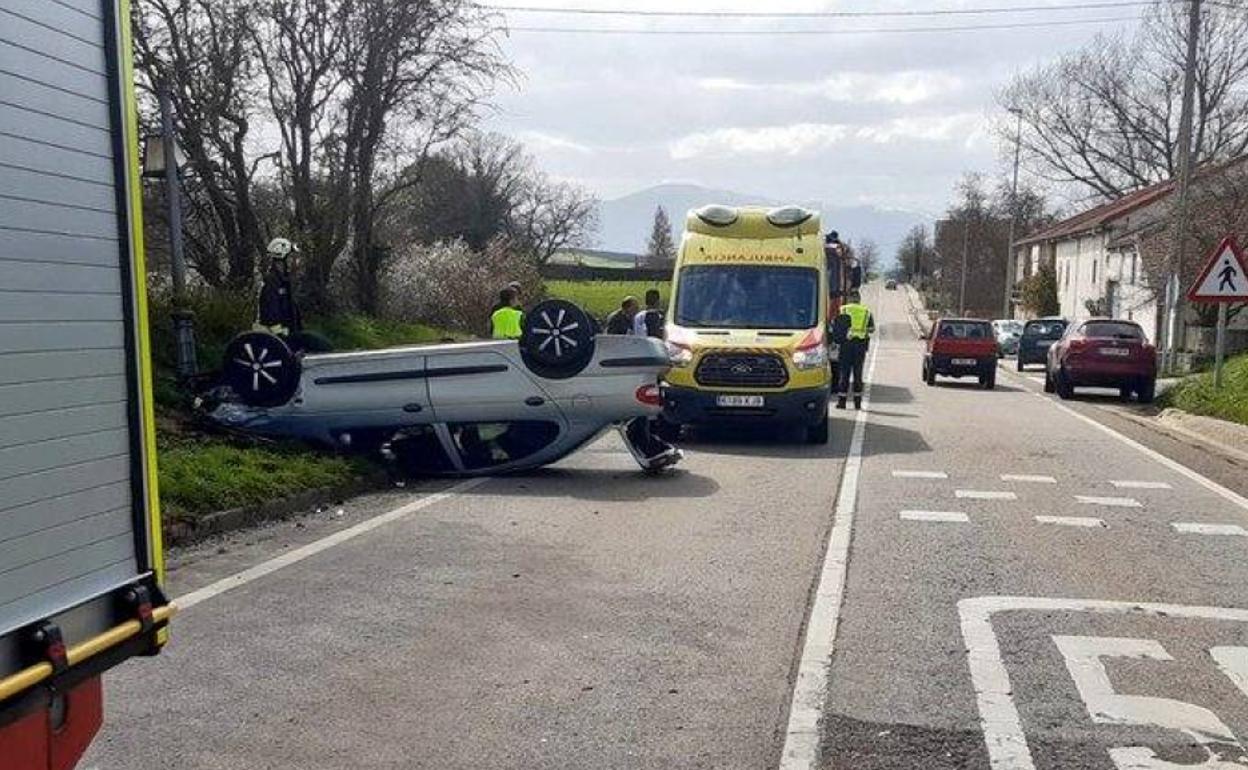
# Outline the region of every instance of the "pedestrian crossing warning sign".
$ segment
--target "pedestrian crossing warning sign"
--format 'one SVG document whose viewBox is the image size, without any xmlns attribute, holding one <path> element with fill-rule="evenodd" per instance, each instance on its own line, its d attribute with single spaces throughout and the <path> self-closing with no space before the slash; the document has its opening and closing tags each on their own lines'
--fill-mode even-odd
<svg viewBox="0 0 1248 770">
<path fill-rule="evenodd" d="M 1248 264 L 1241 249 L 1233 236 L 1227 236 L 1212 252 L 1198 279 L 1187 292 L 1187 299 L 1196 302 L 1248 302 Z"/>
</svg>

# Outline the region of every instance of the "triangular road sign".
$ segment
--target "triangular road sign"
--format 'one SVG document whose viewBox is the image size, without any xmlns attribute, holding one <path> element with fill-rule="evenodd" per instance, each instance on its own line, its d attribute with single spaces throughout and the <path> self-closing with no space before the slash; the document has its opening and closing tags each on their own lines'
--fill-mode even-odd
<svg viewBox="0 0 1248 770">
<path fill-rule="evenodd" d="M 1187 292 L 1187 299 L 1196 302 L 1248 302 L 1248 264 L 1241 249 L 1233 236 L 1227 236 L 1211 253 L 1199 277 Z"/>
</svg>

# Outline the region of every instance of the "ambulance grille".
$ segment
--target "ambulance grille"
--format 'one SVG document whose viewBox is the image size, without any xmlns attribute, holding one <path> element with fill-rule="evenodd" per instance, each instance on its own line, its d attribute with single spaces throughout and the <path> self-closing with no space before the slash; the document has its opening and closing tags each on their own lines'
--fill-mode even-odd
<svg viewBox="0 0 1248 770">
<path fill-rule="evenodd" d="M 774 388 L 785 386 L 788 382 L 788 372 L 782 359 L 778 355 L 770 354 L 711 353 L 703 357 L 695 372 L 695 378 L 701 386 L 716 387 Z"/>
</svg>

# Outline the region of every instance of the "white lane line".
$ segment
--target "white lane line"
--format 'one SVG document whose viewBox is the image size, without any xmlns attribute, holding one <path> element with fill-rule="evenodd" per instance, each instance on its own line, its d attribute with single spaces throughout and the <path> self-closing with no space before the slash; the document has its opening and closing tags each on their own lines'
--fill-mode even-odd
<svg viewBox="0 0 1248 770">
<path fill-rule="evenodd" d="M 856 414 L 850 445 L 844 465 L 834 518 L 814 599 L 808 619 L 796 678 L 791 698 L 779 770 L 813 770 L 820 765 L 820 723 L 827 696 L 829 673 L 843 600 L 866 428 L 870 411 L 870 395 L 880 345 L 872 346 L 864 396 L 864 408 Z"/>
<path fill-rule="evenodd" d="M 1119 497 L 1107 497 L 1097 496 L 1075 495 L 1076 501 L 1082 504 L 1105 506 L 1106 507 L 1118 507 L 1139 508 L 1143 507 L 1141 503 L 1133 498 Z"/>
<path fill-rule="evenodd" d="M 1039 523 L 1079 527 L 1093 528 L 1098 527 L 1102 528 L 1106 526 L 1103 520 L 1099 518 L 1088 517 L 1035 515 L 1034 519 Z"/>
<path fill-rule="evenodd" d="M 371 518 L 224 578 L 175 599 L 175 604 L 183 611 L 196 605 L 334 547 L 358 536 L 399 520 L 413 513 L 466 492 L 488 480 L 484 478 L 475 478 L 462 481 L 443 491 L 425 496 L 390 511 Z"/>
<path fill-rule="evenodd" d="M 1003 481 L 1010 481 L 1026 483 L 1035 483 L 1056 484 L 1057 480 L 1053 476 L 1025 474 L 1001 474 L 999 478 Z"/>
<path fill-rule="evenodd" d="M 899 513 L 901 519 L 905 520 L 935 522 L 962 523 L 969 523 L 968 515 L 962 512 L 940 511 L 904 510 Z"/>
<path fill-rule="evenodd" d="M 1185 522 L 1175 522 L 1171 525 L 1177 532 L 1189 534 L 1216 535 L 1248 536 L 1248 531 L 1239 525 L 1229 524 L 1212 524 Z"/>
<path fill-rule="evenodd" d="M 941 471 L 905 470 L 893 470 L 891 473 L 892 477 L 897 478 L 922 479 L 948 479 L 948 473 Z"/>
<path fill-rule="evenodd" d="M 978 490 L 956 489 L 955 494 L 956 498 L 968 499 L 991 500 L 1017 500 L 1017 494 L 1011 491 L 994 491 Z"/>
<path fill-rule="evenodd" d="M 958 601 L 960 621 L 990 765 L 993 770 L 1036 770 L 1014 698 L 1014 692 L 992 621 L 994 613 L 1023 611 L 1044 612 L 1083 612 L 1127 616 L 1144 616 L 1225 621 L 1248 623 L 1248 610 L 1241 609 L 1133 602 L 1035 597 L 983 596 Z"/>
<path fill-rule="evenodd" d="M 1032 395 L 1042 400 L 1056 408 L 1131 447 L 1162 465 L 1184 476 L 1223 498 L 1248 513 L 1248 499 L 1225 487 L 1180 463 L 1073 409 L 1042 393 L 1031 391 Z"/>
<path fill-rule="evenodd" d="M 1127 489 L 1160 489 L 1169 490 L 1173 488 L 1168 482 L 1146 481 L 1124 480 L 1111 480 L 1110 484 L 1116 488 Z"/>
</svg>

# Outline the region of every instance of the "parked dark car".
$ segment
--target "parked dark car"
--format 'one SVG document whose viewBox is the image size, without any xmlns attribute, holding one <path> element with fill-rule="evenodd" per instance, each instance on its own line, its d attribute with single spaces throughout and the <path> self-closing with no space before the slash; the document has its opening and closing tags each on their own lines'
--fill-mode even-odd
<svg viewBox="0 0 1248 770">
<path fill-rule="evenodd" d="M 934 325 L 928 338 L 923 364 L 923 379 L 929 385 L 934 385 L 937 375 L 959 378 L 966 376 L 977 377 L 980 385 L 988 389 L 995 387 L 998 348 L 991 324 L 987 320 L 954 318 L 950 319 L 939 319 Z"/>
<path fill-rule="evenodd" d="M 1028 364 L 1046 364 L 1047 352 L 1052 345 L 1061 339 L 1069 323 L 1065 319 L 1056 317 L 1047 317 L 1027 321 L 1018 342 L 1017 353 L 1017 368 L 1021 373 Z"/>
<path fill-rule="evenodd" d="M 1102 318 L 1095 318 L 1072 325 L 1062 339 L 1050 348 L 1046 368 L 1045 391 L 1057 393 L 1063 399 L 1071 398 L 1077 386 L 1117 388 L 1124 400 L 1136 395 L 1141 403 L 1151 403 L 1155 394 L 1157 361 L 1155 347 L 1147 341 L 1141 326 L 1131 321 Z"/>
</svg>

